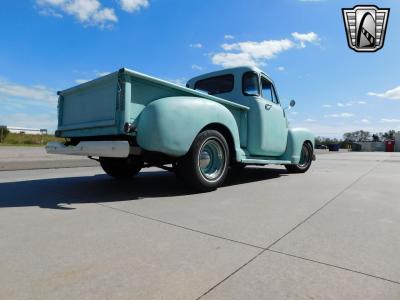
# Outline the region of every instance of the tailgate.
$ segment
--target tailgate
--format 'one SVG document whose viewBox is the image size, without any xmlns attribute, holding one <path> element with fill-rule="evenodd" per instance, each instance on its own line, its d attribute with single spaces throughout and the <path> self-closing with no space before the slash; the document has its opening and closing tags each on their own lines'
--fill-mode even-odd
<svg viewBox="0 0 400 300">
<path fill-rule="evenodd" d="M 111 74 L 83 84 L 70 89 L 59 92 L 59 117 L 58 130 L 62 132 L 61 136 L 68 136 L 65 131 L 84 129 L 91 129 L 110 127 L 114 133 L 118 126 L 117 121 L 118 105 L 118 73 L 116 72 Z"/>
</svg>

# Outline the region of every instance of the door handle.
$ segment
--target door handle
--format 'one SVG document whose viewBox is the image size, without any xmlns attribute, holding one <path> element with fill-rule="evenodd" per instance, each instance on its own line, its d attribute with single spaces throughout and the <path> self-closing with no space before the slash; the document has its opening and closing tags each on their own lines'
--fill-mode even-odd
<svg viewBox="0 0 400 300">
<path fill-rule="evenodd" d="M 272 105 L 270 104 L 265 104 L 265 109 L 269 111 L 271 109 Z"/>
</svg>

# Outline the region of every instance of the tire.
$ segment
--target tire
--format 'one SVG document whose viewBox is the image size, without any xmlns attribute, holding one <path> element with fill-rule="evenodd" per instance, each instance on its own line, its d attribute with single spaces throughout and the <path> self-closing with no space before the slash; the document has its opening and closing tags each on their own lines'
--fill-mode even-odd
<svg viewBox="0 0 400 300">
<path fill-rule="evenodd" d="M 105 173 L 111 176 L 116 179 L 125 179 L 133 177 L 139 173 L 143 166 L 143 162 L 138 158 L 129 157 L 125 158 L 118 158 L 100 157 L 100 163 Z"/>
<path fill-rule="evenodd" d="M 183 158 L 179 160 L 177 166 L 178 178 L 181 178 L 189 186 L 195 190 L 201 192 L 207 192 L 215 190 L 222 185 L 226 178 L 229 165 L 229 148 L 225 138 L 222 134 L 215 130 L 205 130 L 197 135 L 188 153 Z"/>
<path fill-rule="evenodd" d="M 284 165 L 289 173 L 305 173 L 311 166 L 313 158 L 313 149 L 311 144 L 307 142 L 305 142 L 302 147 L 301 155 L 299 164 L 288 165 Z"/>
</svg>

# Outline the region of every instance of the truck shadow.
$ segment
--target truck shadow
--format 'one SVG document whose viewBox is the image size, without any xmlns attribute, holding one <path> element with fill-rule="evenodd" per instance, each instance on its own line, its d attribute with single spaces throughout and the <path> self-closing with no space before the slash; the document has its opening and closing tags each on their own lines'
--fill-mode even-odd
<svg viewBox="0 0 400 300">
<path fill-rule="evenodd" d="M 42 208 L 71 210 L 76 208 L 67 206 L 72 204 L 87 203 L 128 201 L 141 200 L 148 198 L 163 197 L 175 197 L 195 194 L 171 173 L 166 171 L 151 171 L 149 172 L 144 172 L 135 178 L 130 180 L 117 181 L 104 174 L 91 176 L 71 177 L 49 179 L 45 179 L 0 183 L 0 208 L 22 207 L 29 206 L 37 206 Z M 231 172 L 228 176 L 224 187 L 274 179 L 287 174 L 286 170 L 280 169 L 274 169 L 249 167 L 240 171 Z"/>
</svg>

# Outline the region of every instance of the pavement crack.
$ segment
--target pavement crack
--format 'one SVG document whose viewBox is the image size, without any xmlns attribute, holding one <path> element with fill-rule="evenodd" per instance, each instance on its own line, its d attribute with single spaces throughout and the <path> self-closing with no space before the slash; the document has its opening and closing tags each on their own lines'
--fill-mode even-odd
<svg viewBox="0 0 400 300">
<path fill-rule="evenodd" d="M 336 265 L 311 259 L 291 254 L 275 250 L 270 249 L 266 249 L 267 251 L 295 258 L 303 260 L 310 262 L 319 264 L 347 271 L 351 272 L 370 277 L 390 282 L 396 284 L 400 285 L 400 282 L 386 278 L 379 276 L 367 273 Z"/>
<path fill-rule="evenodd" d="M 269 249 L 273 246 L 296 229 L 303 224 L 333 201 L 339 197 L 362 179 L 369 174 L 379 166 L 385 160 L 382 160 L 370 169 L 359 177 L 329 200 L 319 208 L 306 218 L 295 226 L 285 234 L 272 243 L 257 254 L 252 258 L 238 268 L 213 286 L 197 298 L 196 300 L 200 299 L 212 291 L 244 268 L 258 257 L 267 251 L 275 252 L 277 253 L 284 254 L 286 253 L 282 253 Z M 317 263 L 324 264 L 328 266 L 334 267 L 350 271 L 372 277 L 377 278 L 395 283 L 399 283 L 398 282 L 376 276 L 345 268 L 307 259 L 303 258 L 303 259 Z"/>
<path fill-rule="evenodd" d="M 220 285 L 226 281 L 234 275 L 240 271 L 254 260 L 265 252 L 269 250 L 268 249 L 264 249 L 261 251 L 249 260 L 234 271 L 220 281 L 210 288 L 208 290 L 198 297 L 197 296 L 196 300 L 202 299 L 201 298 L 208 294 Z"/>
<path fill-rule="evenodd" d="M 232 239 L 216 235 L 198 230 L 188 227 L 172 223 L 155 218 L 150 217 L 133 212 L 122 209 L 109 206 L 102 203 L 94 203 L 96 204 L 103 207 L 118 211 L 124 213 L 130 214 L 135 216 L 138 217 L 157 222 L 167 225 L 194 232 L 216 238 L 235 243 L 255 248 L 260 249 L 265 249 L 262 247 L 258 246 L 247 243 Z"/>
<path fill-rule="evenodd" d="M 368 171 L 361 175 L 355 180 L 338 193 L 316 210 L 303 220 L 296 225 L 283 235 L 269 245 L 266 249 L 270 249 L 280 241 L 298 228 L 305 223 L 322 210 L 331 203 L 342 195 L 356 184 L 361 180 L 368 175 L 373 171 L 379 166 L 381 165 L 384 160 L 381 160 L 370 169 Z"/>
</svg>

